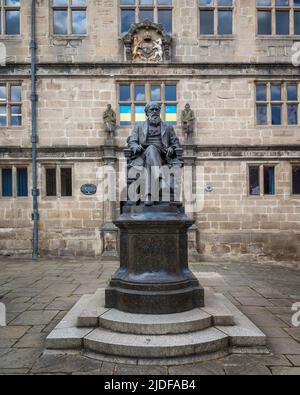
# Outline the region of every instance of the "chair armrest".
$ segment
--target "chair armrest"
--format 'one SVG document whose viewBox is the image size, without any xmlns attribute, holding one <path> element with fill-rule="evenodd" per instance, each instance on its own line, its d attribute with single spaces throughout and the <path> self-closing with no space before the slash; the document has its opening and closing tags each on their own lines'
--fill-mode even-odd
<svg viewBox="0 0 300 395">
<path fill-rule="evenodd" d="M 176 151 L 176 155 L 179 160 L 182 160 L 183 156 L 183 149 L 181 148 L 176 148 L 175 151 Z"/>
<path fill-rule="evenodd" d="M 132 152 L 130 148 L 125 148 L 124 151 L 123 150 L 126 159 L 130 159 L 132 156 Z"/>
</svg>

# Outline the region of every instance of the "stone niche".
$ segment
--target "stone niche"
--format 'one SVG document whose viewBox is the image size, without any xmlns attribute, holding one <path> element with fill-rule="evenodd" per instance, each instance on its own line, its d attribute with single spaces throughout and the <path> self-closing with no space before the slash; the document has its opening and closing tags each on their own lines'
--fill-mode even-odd
<svg viewBox="0 0 300 395">
<path fill-rule="evenodd" d="M 124 44 L 125 61 L 140 63 L 155 63 L 157 64 L 167 62 L 171 60 L 171 46 L 172 38 L 165 31 L 162 25 L 146 20 L 146 21 L 139 23 L 133 25 L 127 34 L 123 36 L 122 40 Z"/>
</svg>

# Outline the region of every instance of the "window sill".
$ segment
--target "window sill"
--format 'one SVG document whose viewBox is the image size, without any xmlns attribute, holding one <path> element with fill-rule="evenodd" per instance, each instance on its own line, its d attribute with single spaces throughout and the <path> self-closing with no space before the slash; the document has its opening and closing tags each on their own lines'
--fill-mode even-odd
<svg viewBox="0 0 300 395">
<path fill-rule="evenodd" d="M 294 40 L 298 40 L 300 39 L 300 35 L 256 35 L 256 40 L 271 40 L 280 41 L 284 40 L 289 41 Z"/>
<path fill-rule="evenodd" d="M 20 35 L 0 35 L 0 41 L 21 41 L 22 39 L 21 33 Z"/>
<path fill-rule="evenodd" d="M 279 129 L 289 129 L 287 130 L 298 128 L 300 127 L 300 123 L 299 125 L 256 125 L 254 126 L 258 129 L 268 129 L 272 128 Z"/>
<path fill-rule="evenodd" d="M 274 195 L 248 195 L 245 197 L 252 199 L 262 199 L 264 198 L 271 199 L 269 198 L 273 199 L 278 198 L 278 195 L 276 194 L 272 194 Z M 300 194 L 299 197 L 300 199 Z"/>
<path fill-rule="evenodd" d="M 60 199 L 65 200 L 73 200 L 74 198 L 74 196 L 69 197 L 55 196 L 42 196 L 42 199 L 45 201 L 51 201 Z"/>
<path fill-rule="evenodd" d="M 0 199 L 1 200 L 10 200 L 14 199 L 21 200 L 27 200 L 31 197 L 27 196 L 22 197 L 20 196 L 15 196 L 5 197 L 1 196 Z"/>
<path fill-rule="evenodd" d="M 61 40 L 82 40 L 88 37 L 88 34 L 82 35 L 71 35 L 73 34 L 67 35 L 59 35 L 51 34 L 50 37 L 54 39 Z"/>
<path fill-rule="evenodd" d="M 0 126 L 0 131 L 13 131 L 11 132 L 18 131 L 23 131 L 25 130 L 23 126 L 18 127 L 14 127 Z"/>
<path fill-rule="evenodd" d="M 225 40 L 232 41 L 236 39 L 236 36 L 234 35 L 204 35 L 200 34 L 199 36 L 198 34 L 198 39 L 201 40 Z"/>
</svg>

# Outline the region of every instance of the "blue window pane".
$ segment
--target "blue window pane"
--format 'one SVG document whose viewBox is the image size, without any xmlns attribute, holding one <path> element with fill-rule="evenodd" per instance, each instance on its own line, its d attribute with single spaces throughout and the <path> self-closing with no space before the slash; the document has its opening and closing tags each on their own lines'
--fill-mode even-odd
<svg viewBox="0 0 300 395">
<path fill-rule="evenodd" d="M 176 85 L 166 85 L 165 88 L 165 100 L 168 101 L 176 101 L 177 99 L 177 89 Z"/>
<path fill-rule="evenodd" d="M 218 14 L 218 34 L 223 35 L 231 35 L 232 33 L 232 11 L 228 10 L 229 11 L 225 10 L 226 11 L 219 11 Z"/>
<path fill-rule="evenodd" d="M 82 10 L 76 10 L 72 11 L 72 33 L 80 35 L 81 34 L 85 34 L 87 33 L 86 24 L 86 11 Z"/>
<path fill-rule="evenodd" d="M 10 11 L 6 11 L 5 15 L 6 29 L 6 34 L 9 35 L 19 35 L 20 33 L 20 13 L 19 11 L 9 10 Z"/>
<path fill-rule="evenodd" d="M 275 167 L 273 166 L 265 166 L 264 169 L 264 194 L 267 195 L 274 195 L 275 193 Z"/>
<path fill-rule="evenodd" d="M 120 101 L 124 102 L 128 102 L 132 100 L 131 99 L 130 85 L 120 85 L 119 91 Z"/>
<path fill-rule="evenodd" d="M 258 34 L 261 35 L 271 35 L 272 33 L 272 16 L 271 11 L 258 11 Z"/>
<path fill-rule="evenodd" d="M 256 89 L 256 100 L 259 101 L 267 101 L 267 85 L 265 84 L 257 84 Z"/>
<path fill-rule="evenodd" d="M 295 11 L 294 14 L 294 32 L 296 35 L 300 35 L 300 11 Z M 300 6 L 300 1 L 299 4 Z"/>
<path fill-rule="evenodd" d="M 146 100 L 145 91 L 145 85 L 135 85 L 135 101 L 140 101 L 144 102 Z"/>
<path fill-rule="evenodd" d="M 272 125 L 281 125 L 282 123 L 282 106 L 280 105 L 272 105 Z"/>
<path fill-rule="evenodd" d="M 161 89 L 160 85 L 151 85 L 151 100 L 154 101 L 161 101 Z"/>
<path fill-rule="evenodd" d="M 256 196 L 260 195 L 260 186 L 259 177 L 260 167 L 258 166 L 250 166 L 249 169 L 249 191 L 251 196 Z"/>
<path fill-rule="evenodd" d="M 142 22 L 148 20 L 152 22 L 154 22 L 154 11 L 152 10 L 140 10 L 140 22 Z"/>
<path fill-rule="evenodd" d="M 276 34 L 281 35 L 289 35 L 290 33 L 290 24 L 289 15 L 290 15 L 289 11 L 277 11 L 276 14 Z"/>
<path fill-rule="evenodd" d="M 121 13 L 121 31 L 122 33 L 126 33 L 130 30 L 131 26 L 135 23 L 135 10 L 122 10 Z"/>
<path fill-rule="evenodd" d="M 68 19 L 67 21 L 68 16 L 68 12 L 63 10 L 55 10 L 53 13 L 53 19 L 54 17 L 53 24 L 53 28 L 54 34 L 56 34 L 61 35 L 68 34 Z"/>
<path fill-rule="evenodd" d="M 298 104 L 289 104 L 287 108 L 288 110 L 288 125 L 297 125 L 298 123 Z"/>
<path fill-rule="evenodd" d="M 214 33 L 214 12 L 210 10 L 201 10 L 200 15 L 200 34 L 209 35 L 213 35 Z"/>
<path fill-rule="evenodd" d="M 298 100 L 297 85 L 298 84 L 291 84 L 289 85 L 288 86 L 287 91 L 288 97 L 288 101 L 295 101 L 293 100 L 297 101 Z"/>
<path fill-rule="evenodd" d="M 293 194 L 300 194 L 300 166 L 293 166 Z"/>
<path fill-rule="evenodd" d="M 282 123 L 282 106 L 280 105 L 272 105 L 272 125 L 281 125 Z"/>
<path fill-rule="evenodd" d="M 257 125 L 267 125 L 268 123 L 267 109 L 267 105 L 263 104 L 259 104 L 258 106 L 257 104 Z"/>
<path fill-rule="evenodd" d="M 28 177 L 27 168 L 18 168 L 17 171 L 17 196 L 21 197 L 25 197 L 28 196 Z"/>
<path fill-rule="evenodd" d="M 2 196 L 5 197 L 12 197 L 12 169 L 2 169 Z"/>
<path fill-rule="evenodd" d="M 164 25 L 163 26 L 165 30 L 168 34 L 172 34 L 172 11 L 170 10 L 159 10 L 158 13 L 158 23 L 162 25 Z"/>
<path fill-rule="evenodd" d="M 271 90 L 271 100 L 274 101 L 281 101 L 282 96 L 281 85 L 272 85 Z"/>
</svg>

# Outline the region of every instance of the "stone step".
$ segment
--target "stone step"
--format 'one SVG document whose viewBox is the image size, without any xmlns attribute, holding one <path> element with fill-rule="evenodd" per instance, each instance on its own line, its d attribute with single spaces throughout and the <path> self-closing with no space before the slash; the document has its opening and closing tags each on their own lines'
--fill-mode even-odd
<svg viewBox="0 0 300 395">
<path fill-rule="evenodd" d="M 213 317 L 200 309 L 195 309 L 184 313 L 165 315 L 143 315 L 131 314 L 112 309 L 111 309 L 99 317 L 99 326 L 116 332 L 143 335 L 156 335 L 179 334 L 198 331 L 210 328 L 213 324 Z"/>
<path fill-rule="evenodd" d="M 212 328 L 191 333 L 172 335 L 164 335 L 158 336 L 148 335 L 137 335 L 120 333 L 100 328 L 93 331 L 84 338 L 84 348 L 89 351 L 110 355 L 134 358 L 172 358 L 188 356 L 199 354 L 208 354 L 227 349 L 229 345 L 229 337 L 217 329 Z"/>
<path fill-rule="evenodd" d="M 142 334 L 148 335 L 150 334 L 157 335 L 186 333 L 206 329 L 213 326 L 227 326 L 234 325 L 234 317 L 232 313 L 224 304 L 222 300 L 215 294 L 206 289 L 206 305 L 202 308 L 197 308 L 187 312 L 166 315 L 132 314 L 119 311 L 115 309 L 109 309 L 105 308 L 105 289 L 99 289 L 78 315 L 77 326 L 81 328 L 95 328 L 99 326 L 108 329 L 123 333 Z"/>
</svg>

